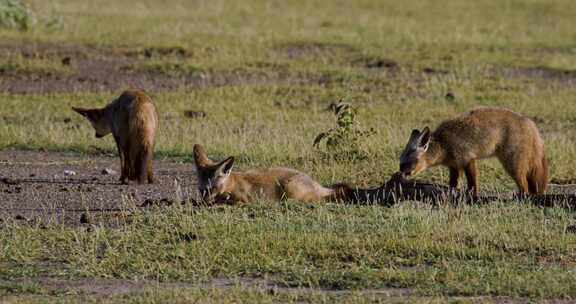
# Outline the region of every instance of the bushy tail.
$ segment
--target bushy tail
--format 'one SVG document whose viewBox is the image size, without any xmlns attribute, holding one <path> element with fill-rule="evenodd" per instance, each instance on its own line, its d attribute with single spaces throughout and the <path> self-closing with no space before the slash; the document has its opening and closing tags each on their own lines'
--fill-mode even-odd
<svg viewBox="0 0 576 304">
<path fill-rule="evenodd" d="M 540 159 L 536 160 L 536 162 L 529 174 L 528 179 L 529 192 L 532 194 L 541 194 L 546 192 L 548 184 L 549 172 L 549 166 L 548 161 L 544 154 Z"/>
<path fill-rule="evenodd" d="M 153 104 L 149 102 L 139 101 L 129 113 L 128 135 L 130 143 L 132 162 L 131 168 L 132 170 L 131 179 L 136 180 L 140 184 L 147 182 L 152 183 L 153 179 L 151 173 L 152 166 L 155 136 L 158 124 L 157 116 Z M 138 98 L 148 98 L 145 96 L 140 96 Z"/>
</svg>

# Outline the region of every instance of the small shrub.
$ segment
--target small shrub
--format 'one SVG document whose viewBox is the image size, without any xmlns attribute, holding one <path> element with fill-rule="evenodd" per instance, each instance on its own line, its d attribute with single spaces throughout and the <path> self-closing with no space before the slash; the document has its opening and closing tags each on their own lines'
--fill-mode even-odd
<svg viewBox="0 0 576 304">
<path fill-rule="evenodd" d="M 15 28 L 21 30 L 29 30 L 35 22 L 35 17 L 32 11 L 24 3 L 19 0 L 0 0 L 0 27 L 11 28 Z"/>
<path fill-rule="evenodd" d="M 361 143 L 362 139 L 375 133 L 374 129 L 366 130 L 359 129 L 356 119 L 356 111 L 348 104 L 341 101 L 331 108 L 336 116 L 336 127 L 317 135 L 312 146 L 319 148 L 324 147 L 326 155 L 334 159 L 343 159 L 347 160 L 356 159 L 363 159 L 367 158 L 367 153 L 361 149 Z"/>
</svg>

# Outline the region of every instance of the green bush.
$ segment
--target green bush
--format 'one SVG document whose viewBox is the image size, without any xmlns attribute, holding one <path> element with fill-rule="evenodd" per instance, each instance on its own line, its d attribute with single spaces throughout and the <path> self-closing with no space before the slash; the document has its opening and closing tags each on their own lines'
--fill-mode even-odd
<svg viewBox="0 0 576 304">
<path fill-rule="evenodd" d="M 19 0 L 0 0 L 0 27 L 11 28 L 15 28 L 21 30 L 29 30 L 35 22 L 35 18 L 33 12 L 24 3 Z"/>
<path fill-rule="evenodd" d="M 363 151 L 360 144 L 363 139 L 375 133 L 375 130 L 363 130 L 359 128 L 356 119 L 356 111 L 348 104 L 341 101 L 330 106 L 336 116 L 336 127 L 317 135 L 312 146 L 320 148 L 324 141 L 325 155 L 331 158 L 343 160 L 364 159 L 367 157 L 367 153 Z"/>
</svg>

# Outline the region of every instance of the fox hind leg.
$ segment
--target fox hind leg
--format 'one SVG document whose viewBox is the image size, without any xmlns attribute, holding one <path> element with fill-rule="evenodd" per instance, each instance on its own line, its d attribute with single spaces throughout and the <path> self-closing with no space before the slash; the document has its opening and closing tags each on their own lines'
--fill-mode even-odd
<svg viewBox="0 0 576 304">
<path fill-rule="evenodd" d="M 527 178 L 528 186 L 529 193 L 533 194 L 537 194 L 540 192 L 539 189 L 538 181 L 532 175 Z"/>
<path fill-rule="evenodd" d="M 152 161 L 149 161 L 147 168 L 147 179 L 149 184 L 153 184 L 155 181 L 155 179 L 152 167 Z"/>
<path fill-rule="evenodd" d="M 150 184 L 154 183 L 155 179 L 154 180 L 153 163 L 153 151 L 151 147 L 146 153 L 146 164 L 147 180 L 149 184 Z"/>
<path fill-rule="evenodd" d="M 129 162 L 128 157 L 129 153 L 126 153 L 127 151 L 123 145 L 121 143 L 118 137 L 114 136 L 115 139 L 117 148 L 120 159 L 121 168 L 120 169 L 121 174 L 119 180 L 122 184 L 127 184 L 128 172 Z"/>
<path fill-rule="evenodd" d="M 135 166 L 135 177 L 137 180 L 138 184 L 144 184 L 147 180 L 148 165 L 146 161 L 146 153 L 143 149 L 136 155 L 138 155 L 136 160 L 134 164 Z"/>
<path fill-rule="evenodd" d="M 465 173 L 467 181 L 468 186 L 468 190 L 471 191 L 473 196 L 477 196 L 478 194 L 478 187 L 479 189 L 478 180 L 478 174 L 477 161 L 474 159 L 472 159 L 465 168 Z"/>
<path fill-rule="evenodd" d="M 519 194 L 521 197 L 529 193 L 530 193 L 529 190 L 528 182 L 526 174 L 518 174 L 518 175 L 514 177 L 516 183 L 518 187 Z"/>
<path fill-rule="evenodd" d="M 549 175 L 548 162 L 544 155 L 540 159 L 536 160 L 536 164 L 534 164 L 530 171 L 528 178 L 528 182 L 529 190 L 531 194 L 542 194 L 547 191 L 548 175 Z"/>
<path fill-rule="evenodd" d="M 513 178 L 517 185 L 520 195 L 525 195 L 523 194 L 529 193 L 528 174 L 527 166 L 526 161 L 521 160 L 523 159 L 521 155 L 513 155 L 512 157 L 508 157 L 500 158 L 501 163 L 508 174 Z"/>
</svg>

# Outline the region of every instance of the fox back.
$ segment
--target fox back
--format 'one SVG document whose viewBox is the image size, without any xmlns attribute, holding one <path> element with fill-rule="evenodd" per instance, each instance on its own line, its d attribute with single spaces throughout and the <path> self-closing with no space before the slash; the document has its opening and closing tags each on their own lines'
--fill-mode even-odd
<svg viewBox="0 0 576 304">
<path fill-rule="evenodd" d="M 336 191 L 331 188 L 324 187 L 307 175 L 294 169 L 280 167 L 240 172 L 232 172 L 234 158 L 230 157 L 218 163 L 209 159 L 201 145 L 194 145 L 194 155 L 197 169 L 198 185 L 199 191 L 204 201 L 213 201 L 225 196 L 234 202 L 250 202 L 259 198 L 276 201 L 287 199 L 292 199 L 305 202 L 315 202 L 327 199 L 336 199 L 339 192 L 343 194 L 344 190 Z"/>
<path fill-rule="evenodd" d="M 100 109 L 88 109 L 72 108 L 77 112 L 84 116 L 90 121 L 96 132 L 96 137 L 100 138 L 110 133 L 113 134 L 120 155 L 122 172 L 121 179 L 123 183 L 127 180 L 136 180 L 140 183 L 153 182 L 153 154 L 155 143 L 155 138 L 158 126 L 158 118 L 155 107 L 151 100 L 143 91 L 135 90 L 124 91 L 120 96 L 105 107 Z"/>
<path fill-rule="evenodd" d="M 400 160 L 402 172 L 415 174 L 431 166 L 442 165 L 458 170 L 464 169 L 471 161 L 495 156 L 499 159 L 508 173 L 515 179 L 522 191 L 534 193 L 540 193 L 546 190 L 548 174 L 548 166 L 545 156 L 543 141 L 535 123 L 527 117 L 506 109 L 496 108 L 478 108 L 453 119 L 442 122 L 432 134 L 426 127 L 423 131 L 414 130 Z"/>
<path fill-rule="evenodd" d="M 294 169 L 282 167 L 255 170 L 250 170 L 243 172 L 233 172 L 233 178 L 239 187 L 238 187 L 242 194 L 251 197 L 256 196 L 271 200 L 278 201 L 285 199 L 293 199 L 307 202 L 320 201 L 325 197 L 330 196 L 333 192 L 333 190 L 322 186 L 308 175 Z"/>
<path fill-rule="evenodd" d="M 432 134 L 432 138 L 441 144 L 447 155 L 446 162 L 459 166 L 472 158 L 485 158 L 500 155 L 506 160 L 516 151 L 521 152 L 528 158 L 542 157 L 544 153 L 543 141 L 534 122 L 527 117 L 506 109 L 490 108 L 479 108 L 457 118 L 443 122 Z"/>
</svg>

